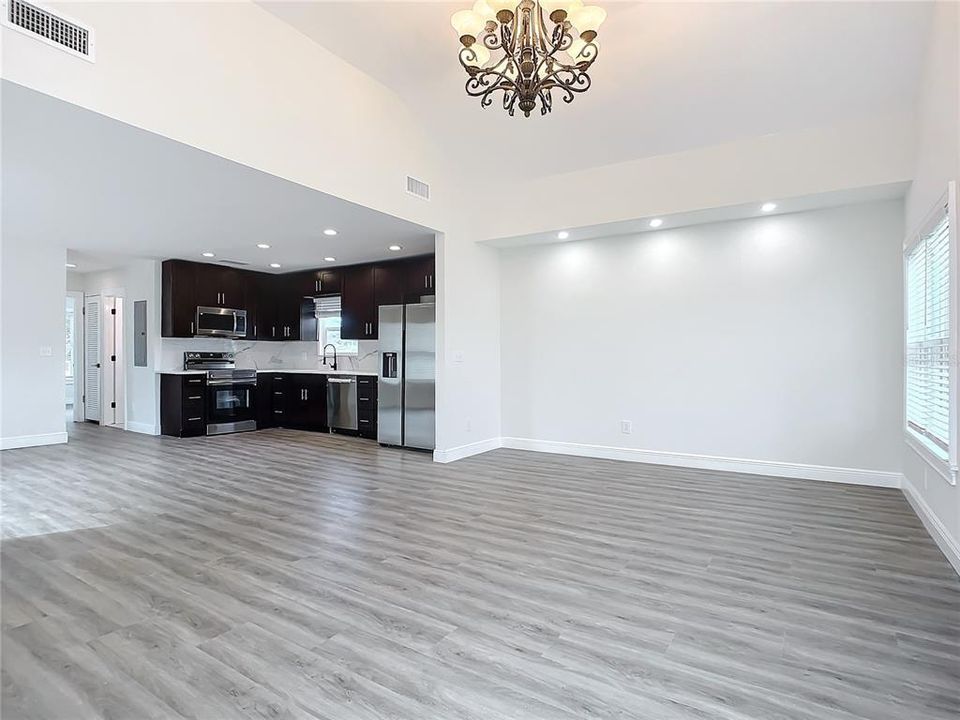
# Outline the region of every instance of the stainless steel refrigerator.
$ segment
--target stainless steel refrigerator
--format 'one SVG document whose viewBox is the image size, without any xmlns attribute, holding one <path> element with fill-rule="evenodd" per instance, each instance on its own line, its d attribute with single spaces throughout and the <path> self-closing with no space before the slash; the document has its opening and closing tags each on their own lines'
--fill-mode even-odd
<svg viewBox="0 0 960 720">
<path fill-rule="evenodd" d="M 415 304 L 379 306 L 379 335 L 380 357 L 378 400 L 378 441 L 382 444 L 429 450 L 435 449 L 435 333 L 436 311 L 433 302 Z"/>
</svg>

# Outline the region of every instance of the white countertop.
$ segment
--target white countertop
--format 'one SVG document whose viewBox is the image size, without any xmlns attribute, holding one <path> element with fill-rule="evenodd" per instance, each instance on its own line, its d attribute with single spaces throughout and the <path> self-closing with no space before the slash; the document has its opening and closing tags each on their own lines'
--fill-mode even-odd
<svg viewBox="0 0 960 720">
<path fill-rule="evenodd" d="M 379 373 L 366 371 L 344 370 L 339 370 L 335 371 L 328 369 L 299 369 L 277 368 L 275 369 L 257 369 L 257 373 L 285 373 L 308 374 L 320 374 L 327 375 L 331 374 L 342 375 L 377 377 Z M 157 374 L 176 375 L 205 375 L 207 371 L 199 370 L 160 370 Z"/>
<path fill-rule="evenodd" d="M 256 373 L 286 373 L 309 374 L 327 374 L 377 377 L 379 373 L 375 372 L 350 370 L 340 370 L 334 371 L 328 368 L 318 369 L 298 369 L 277 368 L 273 369 L 258 369 Z"/>
</svg>

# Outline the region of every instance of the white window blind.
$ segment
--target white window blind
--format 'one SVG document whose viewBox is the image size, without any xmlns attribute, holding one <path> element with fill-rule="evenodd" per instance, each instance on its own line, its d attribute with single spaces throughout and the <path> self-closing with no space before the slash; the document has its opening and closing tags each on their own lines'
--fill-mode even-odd
<svg viewBox="0 0 960 720">
<path fill-rule="evenodd" d="M 958 320 L 951 316 L 950 278 L 952 261 L 951 254 L 949 216 L 945 208 L 906 256 L 906 421 L 909 429 L 926 440 L 926 444 L 945 460 L 949 459 L 952 415 L 950 406 L 951 342 L 951 324 Z"/>
</svg>

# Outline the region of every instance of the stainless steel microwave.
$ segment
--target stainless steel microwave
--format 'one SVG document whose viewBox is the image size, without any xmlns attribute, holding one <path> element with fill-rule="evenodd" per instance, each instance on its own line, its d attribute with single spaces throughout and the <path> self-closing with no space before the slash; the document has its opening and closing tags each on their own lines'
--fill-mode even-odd
<svg viewBox="0 0 960 720">
<path fill-rule="evenodd" d="M 245 338 L 247 333 L 247 314 L 245 310 L 237 309 L 199 306 L 196 312 L 196 336 L 209 336 L 229 338 Z"/>
</svg>

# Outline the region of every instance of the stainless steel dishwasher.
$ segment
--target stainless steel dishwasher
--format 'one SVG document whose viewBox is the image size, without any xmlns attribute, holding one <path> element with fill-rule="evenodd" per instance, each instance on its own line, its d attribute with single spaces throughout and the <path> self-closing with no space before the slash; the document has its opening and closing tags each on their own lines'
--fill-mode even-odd
<svg viewBox="0 0 960 720">
<path fill-rule="evenodd" d="M 342 430 L 358 431 L 358 412 L 357 385 L 355 376 L 339 375 L 327 375 L 327 421 L 331 432 Z"/>
</svg>

